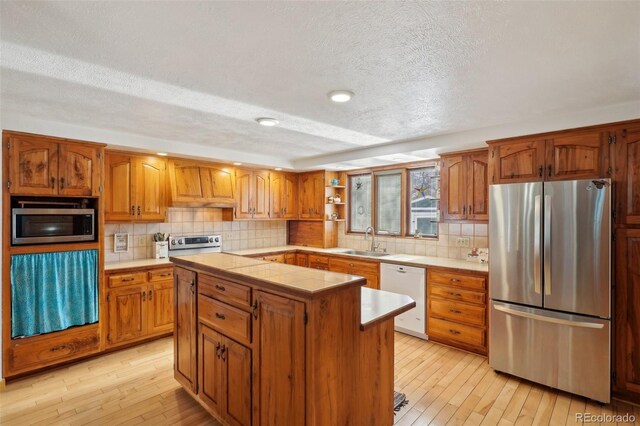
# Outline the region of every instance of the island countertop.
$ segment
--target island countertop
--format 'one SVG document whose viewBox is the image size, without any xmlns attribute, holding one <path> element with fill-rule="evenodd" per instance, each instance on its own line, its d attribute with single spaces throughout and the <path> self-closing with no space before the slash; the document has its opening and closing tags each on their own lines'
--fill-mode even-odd
<svg viewBox="0 0 640 426">
<path fill-rule="evenodd" d="M 366 280 L 358 276 L 347 274 L 320 270 L 259 260 L 225 253 L 209 253 L 185 256 L 173 256 L 169 259 L 177 265 L 184 267 L 218 275 L 223 275 L 227 278 L 256 285 L 263 285 L 307 297 L 313 297 L 335 291 L 345 287 L 361 286 L 361 329 L 365 330 L 378 323 L 398 315 L 416 306 L 415 301 L 407 296 L 364 287 Z"/>
</svg>

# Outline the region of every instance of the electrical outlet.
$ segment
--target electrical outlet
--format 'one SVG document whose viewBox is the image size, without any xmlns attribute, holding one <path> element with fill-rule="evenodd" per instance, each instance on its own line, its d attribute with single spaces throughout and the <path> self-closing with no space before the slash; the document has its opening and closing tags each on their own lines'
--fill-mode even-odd
<svg viewBox="0 0 640 426">
<path fill-rule="evenodd" d="M 135 246 L 138 247 L 144 247 L 146 244 L 146 240 L 147 236 L 145 235 L 135 236 Z"/>
<path fill-rule="evenodd" d="M 458 247 L 462 247 L 469 248 L 470 246 L 470 238 L 468 237 L 458 237 L 456 241 L 456 246 Z"/>
<path fill-rule="evenodd" d="M 224 239 L 227 240 L 231 240 L 233 237 L 233 232 L 228 231 L 224 233 Z"/>
</svg>

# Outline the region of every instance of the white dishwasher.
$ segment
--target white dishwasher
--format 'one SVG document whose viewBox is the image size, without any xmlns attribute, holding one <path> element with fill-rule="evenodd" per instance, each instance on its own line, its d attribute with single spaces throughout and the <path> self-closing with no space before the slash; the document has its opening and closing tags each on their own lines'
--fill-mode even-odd
<svg viewBox="0 0 640 426">
<path fill-rule="evenodd" d="M 424 268 L 412 267 L 382 262 L 380 267 L 381 279 L 381 290 L 407 295 L 416 301 L 416 307 L 400 315 L 395 317 L 395 330 L 423 339 L 427 339 L 426 330 L 426 271 Z"/>
</svg>

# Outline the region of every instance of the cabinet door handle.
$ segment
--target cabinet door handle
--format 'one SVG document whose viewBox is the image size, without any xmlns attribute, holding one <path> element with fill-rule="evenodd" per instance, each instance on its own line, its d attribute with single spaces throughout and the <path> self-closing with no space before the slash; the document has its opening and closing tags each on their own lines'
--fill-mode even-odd
<svg viewBox="0 0 640 426">
<path fill-rule="evenodd" d="M 163 274 L 158 274 L 159 277 L 163 277 L 170 276 L 173 274 L 171 273 L 161 273 Z"/>
<path fill-rule="evenodd" d="M 469 205 L 468 208 L 469 215 L 470 213 L 471 215 L 473 211 L 472 206 L 473 205 Z"/>
<path fill-rule="evenodd" d="M 146 292 L 142 292 L 142 301 L 145 302 L 146 300 Z"/>
<path fill-rule="evenodd" d="M 122 278 L 121 281 L 123 282 L 127 282 L 134 281 L 135 278 L 131 277 L 127 277 L 129 278 Z"/>
<path fill-rule="evenodd" d="M 448 331 L 452 334 L 457 335 L 461 334 L 460 332 L 456 330 L 451 329 Z"/>
<path fill-rule="evenodd" d="M 149 301 L 151 301 L 153 296 L 153 294 L 152 290 L 149 291 L 149 295 L 148 297 Z"/>
<path fill-rule="evenodd" d="M 135 206 L 132 205 L 131 208 L 131 215 L 134 216 L 135 216 Z"/>
<path fill-rule="evenodd" d="M 455 278 L 451 278 L 450 281 L 451 282 L 460 282 L 460 280 Z"/>
<path fill-rule="evenodd" d="M 51 177 L 51 189 L 55 189 L 55 182 L 56 178 L 55 177 Z"/>
<path fill-rule="evenodd" d="M 60 189 L 63 190 L 64 188 L 64 177 L 61 177 L 60 180 Z"/>
<path fill-rule="evenodd" d="M 548 176 L 551 177 L 552 175 L 552 165 L 548 165 Z"/>
<path fill-rule="evenodd" d="M 466 205 L 464 205 L 463 208 L 463 214 L 466 214 Z"/>
<path fill-rule="evenodd" d="M 195 294 L 195 282 L 193 279 L 190 283 L 191 291 L 192 294 Z"/>
<path fill-rule="evenodd" d="M 215 288 L 220 291 L 224 291 L 226 290 L 224 286 L 217 284 L 216 283 Z"/>
<path fill-rule="evenodd" d="M 141 208 L 139 205 L 137 208 L 137 215 L 140 216 L 141 214 Z"/>
<path fill-rule="evenodd" d="M 216 317 L 220 319 L 225 320 L 226 318 L 224 314 L 221 314 L 216 312 L 215 315 Z"/>
<path fill-rule="evenodd" d="M 216 350 L 216 354 L 217 358 L 220 358 L 220 352 L 221 346 L 220 342 L 216 342 L 215 346 Z"/>
<path fill-rule="evenodd" d="M 253 305 L 252 308 L 252 312 L 254 319 L 257 319 L 258 315 L 258 301 L 256 300 Z"/>
<path fill-rule="evenodd" d="M 462 297 L 462 294 L 458 293 L 449 292 L 450 297 L 451 296 L 458 297 Z"/>
<path fill-rule="evenodd" d="M 457 314 L 461 314 L 462 312 L 458 310 L 453 309 L 449 309 L 449 312 L 452 313 Z"/>
<path fill-rule="evenodd" d="M 544 166 L 540 165 L 538 171 L 539 177 L 542 177 L 543 175 L 543 167 Z"/>
<path fill-rule="evenodd" d="M 225 354 L 227 347 L 226 349 L 225 345 L 222 345 L 221 350 L 221 357 L 224 362 L 225 360 Z"/>
</svg>

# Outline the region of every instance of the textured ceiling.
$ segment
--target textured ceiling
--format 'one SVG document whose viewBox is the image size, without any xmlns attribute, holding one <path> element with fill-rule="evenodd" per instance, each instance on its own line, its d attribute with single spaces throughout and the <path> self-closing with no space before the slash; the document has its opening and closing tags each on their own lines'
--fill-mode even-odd
<svg viewBox="0 0 640 426">
<path fill-rule="evenodd" d="M 186 2 L 5 2 L 0 3 L 2 50 L 2 110 L 37 118 L 228 149 L 263 154 L 294 160 L 403 140 L 521 121 L 535 117 L 640 100 L 640 2 Z M 357 94 L 349 104 L 333 104 L 325 98 L 328 90 L 348 88 Z M 269 129 L 255 125 L 254 118 L 265 115 L 279 118 L 282 125 Z"/>
</svg>

